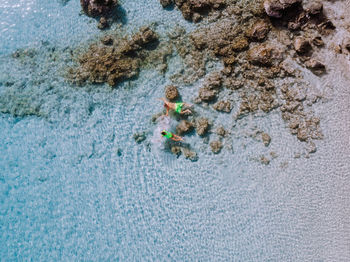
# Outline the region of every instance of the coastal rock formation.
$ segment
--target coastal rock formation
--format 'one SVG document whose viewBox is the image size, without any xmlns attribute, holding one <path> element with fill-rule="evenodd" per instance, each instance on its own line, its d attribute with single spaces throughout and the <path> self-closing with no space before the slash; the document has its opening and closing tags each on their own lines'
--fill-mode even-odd
<svg viewBox="0 0 350 262">
<path fill-rule="evenodd" d="M 116 41 L 108 40 L 109 45 L 92 44 L 87 51 L 78 58 L 79 66 L 76 68 L 70 68 L 68 74 L 68 78 L 74 83 L 81 85 L 87 82 L 94 83 L 107 83 L 111 86 L 114 86 L 121 81 L 137 76 L 141 65 L 142 50 L 146 48 L 148 44 L 155 42 L 158 38 L 155 32 L 148 27 L 142 27 L 139 32 L 133 35 L 131 39 L 124 39 Z M 117 44 L 112 45 L 113 41 Z"/>
<path fill-rule="evenodd" d="M 118 0 L 80 0 L 80 3 L 83 10 L 85 14 L 91 17 L 106 16 L 108 16 L 112 11 L 118 4 Z"/>
</svg>

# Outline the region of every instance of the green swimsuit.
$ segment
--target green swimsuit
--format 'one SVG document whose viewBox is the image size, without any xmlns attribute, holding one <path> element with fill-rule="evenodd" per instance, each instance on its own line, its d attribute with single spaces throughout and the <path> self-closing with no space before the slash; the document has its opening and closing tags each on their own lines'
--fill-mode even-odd
<svg viewBox="0 0 350 262">
<path fill-rule="evenodd" d="M 175 103 L 175 112 L 180 113 L 181 113 L 183 105 L 185 104 L 180 102 L 179 103 Z"/>
<path fill-rule="evenodd" d="M 165 134 L 164 136 L 162 133 L 162 137 L 163 136 L 170 139 L 173 137 L 173 134 L 170 132 L 163 130 L 162 132 L 166 133 Z"/>
</svg>

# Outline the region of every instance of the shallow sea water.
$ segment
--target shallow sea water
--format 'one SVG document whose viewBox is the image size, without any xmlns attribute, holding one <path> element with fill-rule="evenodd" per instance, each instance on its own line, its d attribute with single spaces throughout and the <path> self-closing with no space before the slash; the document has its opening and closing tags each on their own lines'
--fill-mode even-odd
<svg viewBox="0 0 350 262">
<path fill-rule="evenodd" d="M 350 261 L 350 181 L 350 124 L 349 59 L 321 53 L 330 64 L 330 74 L 321 79 L 306 75 L 314 87 L 327 94 L 327 99 L 315 105 L 314 110 L 321 119 L 321 125 L 325 138 L 317 143 L 317 152 L 309 158 L 294 158 L 295 154 L 302 151 L 303 145 L 289 132 L 278 111 L 255 117 L 249 116 L 235 123 L 233 119 L 217 112 L 196 108 L 232 131 L 231 149 L 226 148 L 218 155 L 214 155 L 203 141 L 194 134 L 185 138 L 200 155 L 197 162 L 175 157 L 168 152 L 152 149 L 151 139 L 156 126 L 150 122 L 151 116 L 160 111 L 162 104 L 155 99 L 163 95 L 164 85 L 171 83 L 167 78 L 176 71 L 178 61 L 176 57 L 171 60 L 168 71 L 164 76 L 153 70 L 143 70 L 137 80 L 125 83 L 113 91 L 104 86 L 89 88 L 70 87 L 58 73 L 64 65 L 64 59 L 58 59 L 60 64 L 48 64 L 45 57 L 48 48 L 55 47 L 59 50 L 80 45 L 100 35 L 95 20 L 79 15 L 80 9 L 79 1 L 71 0 L 65 6 L 58 1 L 1 1 L 0 2 L 0 51 L 1 57 L 0 96 L 8 95 L 11 88 L 23 88 L 23 97 L 27 97 L 32 104 L 39 103 L 46 117 L 30 116 L 18 119 L 4 113 L 0 117 L 0 261 L 169 261 Z M 127 32 L 135 32 L 139 26 L 158 21 L 157 32 L 164 35 L 178 24 L 191 31 L 193 25 L 186 23 L 177 10 L 163 10 L 157 0 L 120 1 L 128 19 L 123 27 Z M 8 57 L 15 49 L 25 47 L 36 48 L 38 53 L 25 68 L 18 66 Z M 248 135 L 255 128 L 263 130 L 273 138 L 268 148 Z M 193 87 L 179 87 L 183 100 L 191 102 L 198 84 Z M 260 164 L 259 156 L 273 151 L 278 156 L 267 166 Z M 147 140 L 140 144 L 134 142 L 133 133 L 147 132 Z M 8 78 L 15 83 L 12 87 L 4 86 Z M 210 141 L 216 138 L 212 133 Z"/>
</svg>

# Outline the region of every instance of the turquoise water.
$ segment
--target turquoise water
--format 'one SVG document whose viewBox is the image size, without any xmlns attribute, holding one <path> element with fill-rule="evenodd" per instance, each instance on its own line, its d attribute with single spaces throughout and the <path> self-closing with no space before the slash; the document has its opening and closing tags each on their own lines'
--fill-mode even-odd
<svg viewBox="0 0 350 262">
<path fill-rule="evenodd" d="M 303 147 L 289 132 L 278 111 L 265 115 L 252 116 L 236 121 L 229 115 L 198 107 L 195 110 L 212 118 L 215 126 L 220 124 L 232 132 L 224 141 L 225 147 L 220 155 L 214 155 L 207 144 L 195 134 L 185 137 L 200 157 L 193 163 L 182 156 L 178 158 L 163 150 L 157 150 L 151 140 L 156 125 L 151 123 L 150 118 L 163 107 L 155 98 L 163 96 L 164 86 L 170 83 L 169 76 L 177 71 L 179 60 L 176 56 L 170 61 L 169 71 L 164 75 L 153 69 L 143 70 L 137 80 L 126 82 L 115 90 L 105 86 L 76 87 L 68 84 L 62 76 L 65 66 L 70 63 L 66 50 L 79 46 L 98 37 L 101 33 L 96 27 L 97 21 L 80 15 L 79 1 L 70 0 L 65 6 L 59 1 L 2 1 L 0 3 L 0 52 L 1 56 L 0 93 L 2 104 L 13 109 L 22 103 L 24 109 L 39 108 L 40 116 L 13 117 L 9 114 L 1 114 L 0 121 L 0 261 L 198 261 L 350 261 L 349 194 L 350 189 L 349 176 L 349 94 L 344 85 L 348 79 L 334 67 L 333 78 L 342 79 L 334 83 L 331 99 L 317 105 L 315 110 L 320 116 L 325 139 L 317 142 L 318 151 L 309 158 L 294 158 L 295 154 L 301 152 Z M 134 33 L 140 26 L 158 22 L 156 32 L 165 38 L 166 32 L 179 25 L 191 31 L 195 26 L 184 21 L 178 10 L 163 10 L 157 0 L 120 1 L 128 20 L 121 30 Z M 192 102 L 201 82 L 179 87 L 183 100 Z M 10 54 L 18 48 L 31 48 L 35 50 L 33 57 L 25 57 L 22 62 L 12 59 Z M 255 130 L 263 130 L 271 135 L 272 141 L 268 148 L 251 137 Z M 269 156 L 272 151 L 278 156 L 266 166 L 259 162 L 260 155 Z M 134 132 L 146 132 L 147 140 L 139 145 L 133 139 Z M 330 82 L 331 78 L 314 84 L 321 89 Z M 215 134 L 210 134 L 210 141 L 217 139 Z"/>
</svg>

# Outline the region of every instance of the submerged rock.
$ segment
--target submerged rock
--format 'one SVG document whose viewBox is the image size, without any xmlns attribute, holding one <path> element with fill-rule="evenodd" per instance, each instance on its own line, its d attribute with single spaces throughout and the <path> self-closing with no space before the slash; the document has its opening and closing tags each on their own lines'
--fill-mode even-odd
<svg viewBox="0 0 350 262">
<path fill-rule="evenodd" d="M 262 140 L 264 144 L 266 147 L 269 146 L 270 142 L 271 142 L 271 138 L 267 133 L 263 132 L 262 135 Z"/>
<path fill-rule="evenodd" d="M 208 131 L 210 126 L 209 123 L 209 122 L 207 118 L 201 118 L 197 119 L 195 127 L 196 127 L 197 134 L 201 136 L 205 135 Z"/>
<path fill-rule="evenodd" d="M 147 47 L 147 45 L 157 40 L 157 34 L 148 27 L 142 27 L 139 32 L 132 36 L 132 40 L 126 39 L 118 40 L 116 46 L 109 46 L 96 44 L 92 44 L 87 51 L 79 57 L 79 66 L 76 68 L 70 68 L 68 74 L 68 78 L 74 83 L 81 85 L 88 81 L 92 83 L 108 83 L 111 87 L 122 81 L 137 76 L 141 65 L 141 51 Z M 108 44 L 113 41 L 107 40 Z"/>
<path fill-rule="evenodd" d="M 136 142 L 140 144 L 141 143 L 145 140 L 146 140 L 146 133 L 144 132 L 138 132 L 134 134 L 133 137 Z"/>
<path fill-rule="evenodd" d="M 193 126 L 194 127 L 192 123 L 186 120 L 182 120 L 177 126 L 176 128 L 176 132 L 180 135 L 187 133 L 193 130 Z"/>
<path fill-rule="evenodd" d="M 216 154 L 220 153 L 220 152 L 223 147 L 222 142 L 218 140 L 219 141 L 214 141 L 210 142 L 210 146 L 213 153 Z"/>
<path fill-rule="evenodd" d="M 173 4 L 173 0 L 160 0 L 160 4 L 161 4 L 163 8 L 167 7 Z"/>
<path fill-rule="evenodd" d="M 165 91 L 165 95 L 167 99 L 171 101 L 175 100 L 179 97 L 179 93 L 177 87 L 173 85 L 168 85 L 170 86 L 166 86 Z"/>
<path fill-rule="evenodd" d="M 82 8 L 86 15 L 91 16 L 89 17 L 107 16 L 111 13 L 114 8 L 118 5 L 118 0 L 80 0 L 80 3 Z"/>
<path fill-rule="evenodd" d="M 229 101 L 221 101 L 217 102 L 217 103 L 213 105 L 213 107 L 215 110 L 228 113 L 231 112 L 232 108 L 231 102 Z"/>
</svg>

